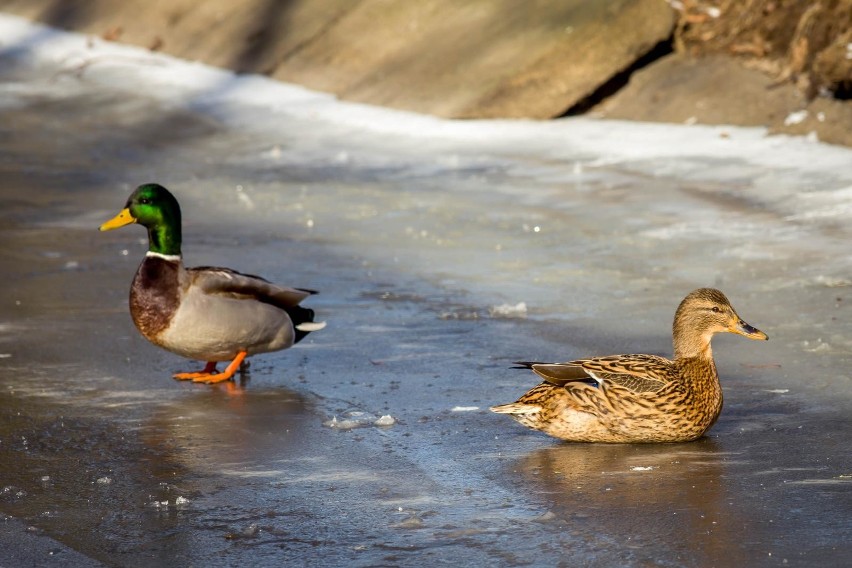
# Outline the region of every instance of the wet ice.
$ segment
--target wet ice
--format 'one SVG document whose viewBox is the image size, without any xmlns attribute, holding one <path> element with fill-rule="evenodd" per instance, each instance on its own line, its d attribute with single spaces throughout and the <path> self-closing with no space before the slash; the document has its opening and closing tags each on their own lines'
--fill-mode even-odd
<svg viewBox="0 0 852 568">
<path fill-rule="evenodd" d="M 749 129 L 621 123 L 591 120 L 454 122 L 336 101 L 333 97 L 255 77 L 244 77 L 80 36 L 57 35 L 1 17 L 3 58 L 4 242 L 2 266 L 13 302 L 0 305 L 3 377 L 3 464 L 0 504 L 79 550 L 119 565 L 132 554 L 164 554 L 177 564 L 273 565 L 310 559 L 329 565 L 521 565 L 531 558 L 548 565 L 763 564 L 768 550 L 792 564 L 830 563 L 848 558 L 848 419 L 852 386 L 846 368 L 850 342 L 848 225 L 852 182 L 849 151 Z M 591 447 L 556 443 L 481 409 L 514 399 L 537 381 L 533 375 L 508 369 L 514 359 L 561 360 L 626 351 L 669 354 L 671 317 L 682 294 L 704 284 L 723 288 L 744 318 L 773 336 L 761 349 L 720 338 L 713 342 L 727 403 L 709 437 L 693 444 L 658 447 Z M 186 363 L 140 341 L 127 316 L 127 284 L 145 249 L 144 235 L 95 235 L 95 226 L 122 205 L 133 185 L 160 180 L 182 197 L 187 262 L 230 266 L 321 291 L 310 303 L 330 324 L 323 334 L 285 353 L 257 357 L 240 382 L 211 388 L 172 383 L 169 375 Z M 112 484 L 91 483 L 108 473 Z"/>
</svg>

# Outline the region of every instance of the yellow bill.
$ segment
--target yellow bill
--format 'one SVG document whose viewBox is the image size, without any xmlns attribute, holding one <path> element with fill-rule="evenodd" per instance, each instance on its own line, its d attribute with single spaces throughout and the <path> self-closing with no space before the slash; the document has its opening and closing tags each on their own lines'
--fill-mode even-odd
<svg viewBox="0 0 852 568">
<path fill-rule="evenodd" d="M 106 231 L 116 229 L 127 225 L 136 222 L 136 220 L 131 214 L 128 208 L 125 208 L 116 216 L 103 224 L 99 228 L 100 231 Z"/>
</svg>

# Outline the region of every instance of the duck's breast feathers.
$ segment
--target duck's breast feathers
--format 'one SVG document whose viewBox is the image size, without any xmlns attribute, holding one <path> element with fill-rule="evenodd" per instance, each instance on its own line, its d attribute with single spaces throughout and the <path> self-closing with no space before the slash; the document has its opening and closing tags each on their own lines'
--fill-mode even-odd
<svg viewBox="0 0 852 568">
<path fill-rule="evenodd" d="M 192 268 L 187 271 L 190 278 L 190 285 L 209 295 L 219 295 L 242 299 L 253 299 L 285 310 L 296 306 L 306 298 L 317 292 L 310 290 L 278 286 L 261 277 L 242 273 L 226 268 L 204 266 Z"/>
<path fill-rule="evenodd" d="M 183 268 L 179 258 L 176 260 L 148 254 L 140 265 L 131 285 L 130 296 L 130 309 L 133 320 L 142 334 L 151 341 L 157 342 L 157 338 L 169 325 L 181 302 L 181 283 L 184 278 Z"/>
</svg>

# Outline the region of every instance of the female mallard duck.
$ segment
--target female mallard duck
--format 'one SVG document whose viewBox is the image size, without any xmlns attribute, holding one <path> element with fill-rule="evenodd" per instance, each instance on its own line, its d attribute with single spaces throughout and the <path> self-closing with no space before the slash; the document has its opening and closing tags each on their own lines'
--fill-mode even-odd
<svg viewBox="0 0 852 568">
<path fill-rule="evenodd" d="M 693 440 L 701 436 L 714 424 L 722 409 L 722 393 L 711 349 L 711 338 L 715 333 L 730 332 L 752 339 L 768 340 L 767 335 L 741 320 L 724 294 L 717 289 L 703 288 L 692 292 L 678 305 L 673 324 L 674 360 L 652 355 L 619 355 L 552 364 L 520 362 L 521 368 L 530 368 L 545 381 L 524 394 L 517 402 L 491 407 L 493 412 L 508 414 L 523 425 L 568 441 L 622 443 L 645 442 L 680 442 Z"/>
<path fill-rule="evenodd" d="M 100 227 L 101 231 L 111 230 L 133 223 L 139 223 L 148 229 L 149 249 L 132 282 L 130 294 L 130 309 L 133 321 L 143 336 L 155 344 L 184 357 L 206 361 L 203 371 L 174 374 L 175 379 L 216 384 L 231 378 L 247 355 L 286 349 L 312 332 L 323 328 L 326 324 L 313 322 L 314 312 L 297 304 L 315 292 L 302 289 L 279 287 L 260 277 L 244 274 L 225 268 L 208 267 L 184 268 L 181 254 L 181 214 L 178 202 L 168 190 L 157 184 L 146 184 L 139 187 L 130 195 L 123 211 Z M 216 372 L 216 362 L 231 361 L 223 373 Z"/>
</svg>

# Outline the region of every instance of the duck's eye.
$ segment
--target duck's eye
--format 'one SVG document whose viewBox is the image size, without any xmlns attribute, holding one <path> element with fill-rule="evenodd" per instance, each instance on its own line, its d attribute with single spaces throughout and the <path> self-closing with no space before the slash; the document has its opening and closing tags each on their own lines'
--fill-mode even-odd
<svg viewBox="0 0 852 568">
<path fill-rule="evenodd" d="M 717 306 L 713 306 L 711 309 L 712 312 L 715 313 L 721 313 L 721 309 Z"/>
<path fill-rule="evenodd" d="M 140 200 L 139 200 L 141 204 L 150 204 L 151 202 L 152 201 L 148 198 L 140 198 Z"/>
</svg>

